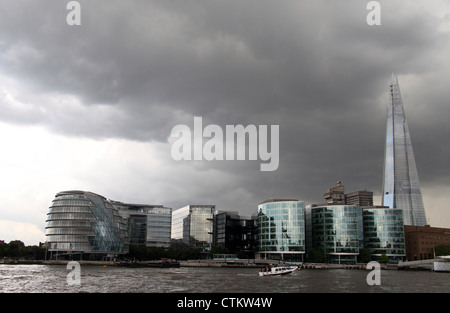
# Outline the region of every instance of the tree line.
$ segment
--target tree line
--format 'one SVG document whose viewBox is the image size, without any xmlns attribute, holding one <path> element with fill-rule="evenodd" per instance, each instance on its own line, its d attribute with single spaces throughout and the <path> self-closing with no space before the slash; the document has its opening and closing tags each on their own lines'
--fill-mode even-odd
<svg viewBox="0 0 450 313">
<path fill-rule="evenodd" d="M 127 254 L 121 255 L 124 259 L 147 260 L 158 260 L 162 258 L 166 258 L 179 260 L 198 259 L 207 256 L 211 258 L 213 254 L 222 253 L 229 253 L 228 250 L 222 247 L 212 247 L 211 251 L 206 256 L 202 248 L 193 248 L 183 244 L 172 244 L 169 248 L 157 247 L 135 246 L 131 245 Z M 0 241 L 0 259 L 15 259 L 38 260 L 45 260 L 46 246 L 35 246 L 37 245 L 27 246 L 20 240 L 14 240 L 7 243 Z M 326 257 L 321 249 L 312 249 L 306 257 L 306 262 L 322 263 L 326 262 Z M 436 256 L 450 255 L 450 244 L 442 244 L 435 247 Z M 358 262 L 366 263 L 372 260 L 368 249 L 363 249 L 359 254 Z M 389 262 L 388 258 L 384 254 L 378 262 L 385 263 Z M 238 257 L 253 257 L 248 255 L 240 255 L 238 252 Z"/>
<path fill-rule="evenodd" d="M 195 259 L 201 258 L 203 249 L 199 248 L 193 248 L 183 244 L 174 244 L 169 247 L 170 248 L 156 247 L 136 246 L 130 245 L 128 253 L 120 256 L 119 258 L 125 259 L 146 260 L 158 260 L 162 258 L 167 258 L 180 260 Z M 39 247 L 35 245 L 27 246 L 20 240 L 14 240 L 7 243 L 0 241 L 0 259 L 14 259 L 37 260 L 46 260 L 45 256 L 47 251 L 45 245 Z"/>
<path fill-rule="evenodd" d="M 22 241 L 18 240 L 13 240 L 8 243 L 0 242 L 0 258 L 2 259 L 7 258 L 16 259 L 39 260 L 44 260 L 46 251 L 45 247 L 43 246 L 40 247 L 35 245 L 30 246 L 26 246 Z"/>
</svg>

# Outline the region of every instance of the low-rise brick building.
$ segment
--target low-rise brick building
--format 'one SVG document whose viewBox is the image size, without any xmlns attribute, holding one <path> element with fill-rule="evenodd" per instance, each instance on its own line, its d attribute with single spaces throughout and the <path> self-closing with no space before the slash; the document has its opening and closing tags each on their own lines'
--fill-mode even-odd
<svg viewBox="0 0 450 313">
<path fill-rule="evenodd" d="M 406 249 L 406 257 L 408 261 L 418 260 L 429 259 L 434 257 L 434 248 L 441 244 L 450 244 L 450 228 L 445 228 L 431 227 L 430 225 L 420 226 L 415 226 L 405 225 L 404 228 L 405 233 Z"/>
</svg>

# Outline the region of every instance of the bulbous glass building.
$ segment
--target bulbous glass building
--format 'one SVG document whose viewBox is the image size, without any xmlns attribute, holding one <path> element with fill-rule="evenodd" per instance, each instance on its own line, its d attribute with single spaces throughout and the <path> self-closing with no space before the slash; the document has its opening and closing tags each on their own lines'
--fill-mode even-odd
<svg viewBox="0 0 450 313">
<path fill-rule="evenodd" d="M 120 215 L 116 207 L 108 200 L 104 197 L 91 192 L 81 191 L 66 191 L 57 193 L 49 209 L 46 222 L 46 241 L 50 259 L 83 259 L 98 260 L 113 259 L 119 254 L 127 253 L 128 248 L 127 241 L 127 230 L 125 221 Z"/>
<path fill-rule="evenodd" d="M 294 199 L 271 199 L 260 203 L 258 206 L 257 229 L 257 258 L 282 260 L 287 261 L 298 261 L 302 262 L 305 251 L 305 202 Z"/>
</svg>

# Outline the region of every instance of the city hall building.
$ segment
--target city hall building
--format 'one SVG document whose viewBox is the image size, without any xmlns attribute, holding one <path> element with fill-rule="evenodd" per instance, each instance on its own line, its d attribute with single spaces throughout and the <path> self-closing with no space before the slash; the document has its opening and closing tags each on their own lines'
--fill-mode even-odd
<svg viewBox="0 0 450 313">
<path fill-rule="evenodd" d="M 128 253 L 130 245 L 153 247 L 169 247 L 171 238 L 171 218 L 172 210 L 161 205 L 131 204 L 110 200 L 100 195 L 88 191 L 72 190 L 57 193 L 48 211 L 46 223 L 46 241 L 48 252 L 48 258 L 53 259 L 94 260 L 114 260 L 120 255 Z"/>
<path fill-rule="evenodd" d="M 116 207 L 108 200 L 103 196 L 90 192 L 74 190 L 76 191 L 66 191 L 57 193 L 48 211 L 46 223 L 46 241 L 50 259 L 76 259 L 99 260 L 111 260 L 120 255 L 128 252 L 127 237 L 127 230 L 125 221 L 120 215 Z"/>
</svg>

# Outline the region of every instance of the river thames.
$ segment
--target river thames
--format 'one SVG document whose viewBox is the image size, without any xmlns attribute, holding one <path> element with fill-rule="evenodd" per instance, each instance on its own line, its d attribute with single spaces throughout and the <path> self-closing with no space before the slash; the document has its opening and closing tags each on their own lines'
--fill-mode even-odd
<svg viewBox="0 0 450 313">
<path fill-rule="evenodd" d="M 128 268 L 113 266 L 96 266 L 88 265 L 80 267 L 79 285 L 69 285 L 67 279 L 71 272 L 64 265 L 0 265 L 0 292 L 7 293 L 365 293 L 450 293 L 450 273 L 439 273 L 424 271 L 414 271 L 380 270 L 380 285 L 368 285 L 366 278 L 370 271 L 363 270 L 341 269 L 304 269 L 285 276 L 265 277 L 258 277 L 258 269 L 252 268 L 192 268 L 188 267 L 174 268 Z"/>
</svg>

